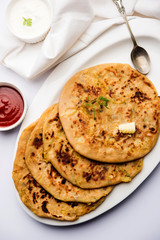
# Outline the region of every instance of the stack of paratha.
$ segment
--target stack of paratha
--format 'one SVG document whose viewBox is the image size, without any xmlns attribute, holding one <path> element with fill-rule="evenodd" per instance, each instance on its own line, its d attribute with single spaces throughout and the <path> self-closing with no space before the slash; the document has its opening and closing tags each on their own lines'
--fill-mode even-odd
<svg viewBox="0 0 160 240">
<path fill-rule="evenodd" d="M 13 179 L 18 192 L 23 203 L 34 212 L 38 216 L 70 221 L 76 220 L 80 216 L 92 211 L 100 205 L 116 185 L 122 182 L 129 182 L 142 170 L 143 162 L 143 158 L 154 146 L 157 140 L 160 129 L 159 117 L 160 113 L 160 104 L 157 92 L 152 83 L 144 76 L 136 71 L 126 64 L 104 64 L 84 70 L 74 75 L 65 85 L 61 95 L 59 103 L 48 108 L 41 116 L 39 120 L 31 125 L 22 132 L 19 142 L 13 170 Z M 124 133 L 119 131 L 119 125 L 135 122 L 135 131 L 132 133 Z"/>
</svg>

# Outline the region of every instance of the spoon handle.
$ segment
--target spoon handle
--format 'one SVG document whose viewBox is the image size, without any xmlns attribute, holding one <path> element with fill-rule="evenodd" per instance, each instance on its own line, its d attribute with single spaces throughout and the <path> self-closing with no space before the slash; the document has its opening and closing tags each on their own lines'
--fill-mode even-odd
<svg viewBox="0 0 160 240">
<path fill-rule="evenodd" d="M 117 7 L 118 10 L 122 16 L 125 21 L 129 31 L 131 38 L 133 42 L 135 48 L 137 45 L 137 43 L 131 29 L 127 19 L 126 12 L 124 7 L 122 3 L 122 0 L 113 0 L 113 1 Z"/>
</svg>

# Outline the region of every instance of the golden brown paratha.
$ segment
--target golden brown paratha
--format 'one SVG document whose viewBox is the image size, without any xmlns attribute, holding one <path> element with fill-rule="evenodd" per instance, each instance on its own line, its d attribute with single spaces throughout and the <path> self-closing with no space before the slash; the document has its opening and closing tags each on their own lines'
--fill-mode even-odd
<svg viewBox="0 0 160 240">
<path fill-rule="evenodd" d="M 64 87 L 61 94 L 59 104 L 59 112 L 62 125 L 68 140 L 75 150 L 84 156 L 91 159 L 105 162 L 116 163 L 129 161 L 143 157 L 152 149 L 156 142 L 159 134 L 160 119 L 158 97 L 157 92 L 151 81 L 145 76 L 133 69 L 127 64 L 115 64 L 106 64 L 100 65 L 83 70 L 73 76 Z M 135 122 L 136 130 L 134 134 L 124 134 L 119 132 L 119 124 L 131 123 L 129 122 Z"/>
<path fill-rule="evenodd" d="M 57 200 L 41 187 L 35 180 L 32 176 L 27 167 L 25 163 L 25 152 L 28 139 L 36 124 L 36 122 L 28 127 L 22 132 L 19 142 L 15 160 L 14 163 L 13 174 L 13 178 L 15 186 L 23 203 L 35 214 L 41 217 L 51 218 L 59 220 L 64 220 L 71 221 L 75 220 L 79 218 L 79 216 L 83 215 L 93 210 L 101 204 L 105 200 L 102 198 L 97 202 L 90 205 L 85 204 L 81 203 L 69 202 L 68 203 L 61 201 Z"/>
<path fill-rule="evenodd" d="M 73 185 L 61 176 L 56 170 L 50 162 L 47 163 L 44 159 L 43 154 L 44 149 L 43 146 L 43 124 L 46 118 L 55 107 L 58 107 L 55 105 L 53 105 L 44 112 L 40 118 L 35 128 L 32 132 L 28 142 L 25 155 L 26 159 L 26 163 L 32 175 L 37 182 L 46 190 L 53 196 L 57 199 L 64 201 L 73 201 L 86 203 L 90 203 L 95 202 L 101 198 L 109 194 L 113 188 L 113 186 L 97 189 L 85 189 L 85 190 Z"/>
<path fill-rule="evenodd" d="M 82 188 L 97 188 L 117 184 L 121 182 L 127 182 L 131 181 L 133 177 L 141 171 L 143 164 L 143 159 L 138 160 L 126 163 L 112 164 L 102 163 L 95 161 L 90 160 L 78 154 L 72 147 L 67 140 L 60 121 L 58 111 L 58 105 L 52 111 L 48 118 L 46 118 L 43 128 L 44 155 L 47 161 L 52 163 L 53 165 L 61 175 L 73 184 L 78 186 Z"/>
</svg>

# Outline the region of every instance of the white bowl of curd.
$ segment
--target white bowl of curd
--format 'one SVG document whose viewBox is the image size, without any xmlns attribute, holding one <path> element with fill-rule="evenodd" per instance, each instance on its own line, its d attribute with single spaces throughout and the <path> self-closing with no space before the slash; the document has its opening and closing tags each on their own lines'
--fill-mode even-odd
<svg viewBox="0 0 160 240">
<path fill-rule="evenodd" d="M 12 34 L 13 34 L 18 38 L 23 41 L 29 43 L 35 43 L 44 40 L 47 34 L 50 29 L 52 21 L 52 8 L 51 4 L 49 0 L 11 0 L 8 5 L 6 12 L 6 19 L 8 27 Z"/>
</svg>

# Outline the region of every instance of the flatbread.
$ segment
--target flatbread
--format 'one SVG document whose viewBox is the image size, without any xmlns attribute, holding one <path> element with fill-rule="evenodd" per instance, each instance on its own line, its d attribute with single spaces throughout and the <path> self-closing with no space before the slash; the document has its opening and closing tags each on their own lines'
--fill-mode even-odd
<svg viewBox="0 0 160 240">
<path fill-rule="evenodd" d="M 113 186 L 97 189 L 82 189 L 73 185 L 61 176 L 56 170 L 50 162 L 47 163 L 44 159 L 43 155 L 44 150 L 43 145 L 43 124 L 45 120 L 48 115 L 57 105 L 53 105 L 43 113 L 41 117 L 35 128 L 32 132 L 28 142 L 25 155 L 26 161 L 27 166 L 35 180 L 46 190 L 53 196 L 57 199 L 64 201 L 73 201 L 86 203 L 90 203 L 95 202 L 101 198 L 109 194 L 113 190 Z"/>
<path fill-rule="evenodd" d="M 126 163 L 112 164 L 102 163 L 95 161 L 90 160 L 82 156 L 75 151 L 69 143 L 66 137 L 61 124 L 59 117 L 58 110 L 58 105 L 52 111 L 48 118 L 46 118 L 43 128 L 44 158 L 45 156 L 46 161 L 53 163 L 52 164 L 62 176 L 73 184 L 78 186 L 82 188 L 98 188 L 106 186 L 113 185 L 117 184 L 121 182 L 130 182 L 134 176 L 140 172 L 142 168 L 143 164 L 143 159 L 138 160 Z"/>
<path fill-rule="evenodd" d="M 33 124 L 26 128 L 22 133 L 20 138 L 16 155 L 14 163 L 13 172 L 13 178 L 15 186 L 23 203 L 29 208 L 32 212 L 40 217 L 50 218 L 60 220 L 73 221 L 79 218 L 79 216 L 83 215 L 93 210 L 97 207 L 103 202 L 105 198 L 102 198 L 97 202 L 90 205 L 81 203 L 69 202 L 68 203 L 58 200 L 57 200 L 41 187 L 37 182 L 32 176 L 27 167 L 25 163 L 25 152 L 28 139 L 36 124 L 37 123 L 33 123 Z"/>
<path fill-rule="evenodd" d="M 75 150 L 85 157 L 95 160 L 103 162 L 117 163 L 131 161 L 145 156 L 154 146 L 159 135 L 160 127 L 160 118 L 158 98 L 157 92 L 151 81 L 145 76 L 133 69 L 127 64 L 122 64 L 115 63 L 100 65 L 83 70 L 74 75 L 67 83 L 64 87 L 61 94 L 59 102 L 59 113 L 63 128 L 68 140 Z M 136 132 L 133 134 L 124 134 L 119 132 L 119 124 L 135 122 L 136 128 Z"/>
</svg>

